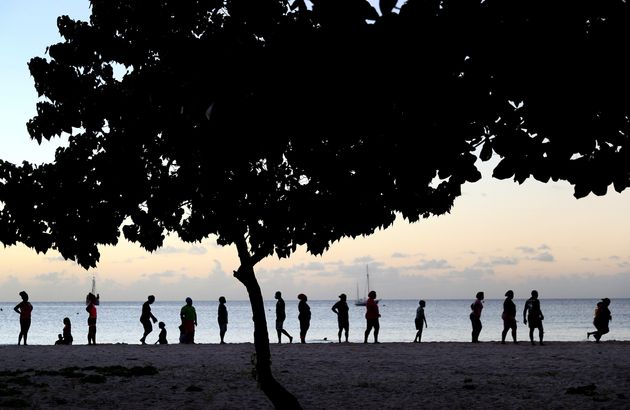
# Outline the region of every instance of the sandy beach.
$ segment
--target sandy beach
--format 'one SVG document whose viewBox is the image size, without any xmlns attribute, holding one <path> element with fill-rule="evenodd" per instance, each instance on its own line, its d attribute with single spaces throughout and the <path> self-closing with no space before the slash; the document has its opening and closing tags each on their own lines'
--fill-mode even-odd
<svg viewBox="0 0 630 410">
<path fill-rule="evenodd" d="M 599 344 L 584 342 L 550 342 L 545 346 L 535 346 L 522 342 L 517 345 L 493 343 L 414 343 L 272 345 L 274 375 L 298 398 L 305 409 L 375 408 L 379 409 L 450 408 L 588 408 L 630 408 L 630 342 L 609 341 Z M 253 344 L 157 345 L 0 346 L 0 408 L 129 409 L 215 409 L 272 408 L 251 377 Z"/>
</svg>

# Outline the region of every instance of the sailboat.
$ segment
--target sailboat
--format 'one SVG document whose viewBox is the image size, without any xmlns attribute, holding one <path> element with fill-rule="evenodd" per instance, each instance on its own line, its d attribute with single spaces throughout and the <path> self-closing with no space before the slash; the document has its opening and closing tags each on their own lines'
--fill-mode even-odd
<svg viewBox="0 0 630 410">
<path fill-rule="evenodd" d="M 357 298 L 355 304 L 355 306 L 366 306 L 367 300 L 367 298 L 359 296 L 359 287 L 357 282 Z M 367 287 L 366 292 L 370 292 L 369 277 L 369 270 L 367 264 L 366 267 Z"/>
<path fill-rule="evenodd" d="M 92 279 L 92 284 L 91 291 L 90 293 L 96 296 L 96 299 L 94 303 L 96 305 L 100 305 L 100 296 L 97 292 L 96 294 L 96 286 L 95 277 L 94 275 Z M 86 304 L 89 304 L 89 297 L 87 297 L 86 300 Z"/>
</svg>

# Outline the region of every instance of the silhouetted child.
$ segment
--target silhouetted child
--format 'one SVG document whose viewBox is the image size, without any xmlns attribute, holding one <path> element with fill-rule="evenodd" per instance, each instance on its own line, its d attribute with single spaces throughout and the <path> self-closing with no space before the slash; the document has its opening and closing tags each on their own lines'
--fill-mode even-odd
<svg viewBox="0 0 630 410">
<path fill-rule="evenodd" d="M 160 332 L 156 344 L 168 344 L 167 335 L 167 333 L 164 322 L 160 321 L 158 325 Z"/>
<path fill-rule="evenodd" d="M 416 335 L 414 339 L 414 343 L 420 343 L 423 330 L 423 326 L 428 327 L 424 310 L 426 303 L 424 300 L 419 300 L 419 307 L 417 308 L 415 320 L 415 326 L 417 331 Z"/>
<path fill-rule="evenodd" d="M 218 315 L 217 318 L 220 331 L 220 344 L 225 344 L 224 339 L 225 334 L 227 330 L 228 318 L 228 313 L 227 309 L 225 305 L 226 304 L 226 300 L 224 296 L 219 297 Z"/>
<path fill-rule="evenodd" d="M 611 313 L 608 307 L 610 304 L 610 298 L 605 298 L 597 303 L 597 307 L 594 315 L 593 324 L 597 330 L 593 332 L 587 332 L 587 338 L 592 335 L 594 336 L 596 342 L 599 342 L 602 335 L 609 333 L 609 323 L 612 319 Z"/>
<path fill-rule="evenodd" d="M 58 339 L 55 343 L 55 345 L 62 345 L 64 344 L 63 339 L 63 338 L 62 334 L 58 334 Z"/>
</svg>

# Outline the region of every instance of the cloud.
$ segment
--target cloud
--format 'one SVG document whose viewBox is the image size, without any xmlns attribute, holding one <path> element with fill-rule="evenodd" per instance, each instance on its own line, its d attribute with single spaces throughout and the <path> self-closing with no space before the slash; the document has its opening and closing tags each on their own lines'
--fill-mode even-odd
<svg viewBox="0 0 630 410">
<path fill-rule="evenodd" d="M 491 266 L 512 265 L 517 265 L 519 260 L 515 257 L 496 257 L 492 259 L 491 258 L 490 264 Z"/>
<path fill-rule="evenodd" d="M 539 254 L 532 257 L 527 258 L 533 260 L 544 262 L 554 262 L 555 260 L 554 256 L 548 252 L 543 252 Z"/>
<path fill-rule="evenodd" d="M 613 260 L 620 260 L 621 258 L 619 256 L 615 255 L 610 255 L 608 259 Z"/>
<path fill-rule="evenodd" d="M 154 253 L 159 255 L 178 254 L 202 255 L 208 252 L 205 247 L 196 246 L 186 247 L 188 248 L 169 246 L 165 246 L 161 248 L 158 248 Z"/>
<path fill-rule="evenodd" d="M 538 250 L 551 250 L 551 249 L 548 245 L 544 244 L 541 244 L 538 248 Z"/>
<path fill-rule="evenodd" d="M 431 260 L 422 260 L 419 265 L 415 267 L 416 269 L 421 270 L 446 269 L 452 268 L 452 267 L 446 260 L 442 259 L 438 260 L 434 259 Z"/>
<path fill-rule="evenodd" d="M 176 272 L 169 270 L 167 270 L 167 271 L 145 274 L 141 275 L 150 279 L 156 279 L 158 280 L 162 278 L 172 278 L 176 276 Z"/>
<path fill-rule="evenodd" d="M 410 255 L 402 253 L 396 252 L 391 255 L 392 258 L 408 258 Z"/>
<path fill-rule="evenodd" d="M 536 251 L 534 248 L 526 246 L 522 246 L 515 248 L 525 254 L 532 254 L 536 252 Z"/>
<path fill-rule="evenodd" d="M 354 263 L 361 264 L 365 264 L 373 262 L 375 260 L 370 256 L 364 256 L 362 257 L 356 258 L 354 259 Z"/>
</svg>

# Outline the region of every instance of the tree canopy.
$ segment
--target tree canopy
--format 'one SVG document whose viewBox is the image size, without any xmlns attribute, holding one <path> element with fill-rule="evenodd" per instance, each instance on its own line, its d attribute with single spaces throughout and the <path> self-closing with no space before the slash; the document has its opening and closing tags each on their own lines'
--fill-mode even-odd
<svg viewBox="0 0 630 410">
<path fill-rule="evenodd" d="M 49 58 L 34 57 L 29 64 L 41 100 L 27 129 L 40 142 L 66 133 L 71 134 L 68 146 L 57 150 L 55 163 L 38 166 L 1 163 L 1 241 L 6 244 L 21 242 L 41 252 L 53 248 L 86 267 L 96 265 L 99 244 L 116 244 L 121 234 L 151 251 L 160 246 L 166 232 L 176 232 L 184 241 L 196 241 L 214 233 L 220 244 L 231 244 L 245 235 L 257 260 L 272 254 L 285 257 L 302 244 L 317 255 L 343 236 L 366 235 L 392 224 L 397 213 L 411 221 L 448 212 L 463 183 L 478 181 L 477 156 L 487 161 L 493 153 L 502 158 L 493 175 L 522 182 L 530 176 L 542 181 L 564 179 L 575 185 L 575 195 L 604 194 L 611 183 L 620 192 L 629 185 L 629 68 L 625 52 L 630 29 L 629 8 L 625 1 L 546 2 L 542 1 L 408 1 L 394 14 L 392 2 L 381 1 L 381 16 L 365 1 L 313 1 L 313 7 L 279 0 L 251 1 L 91 0 L 92 14 L 88 23 L 61 16 L 57 23 L 64 41 L 48 47 Z"/>
</svg>

